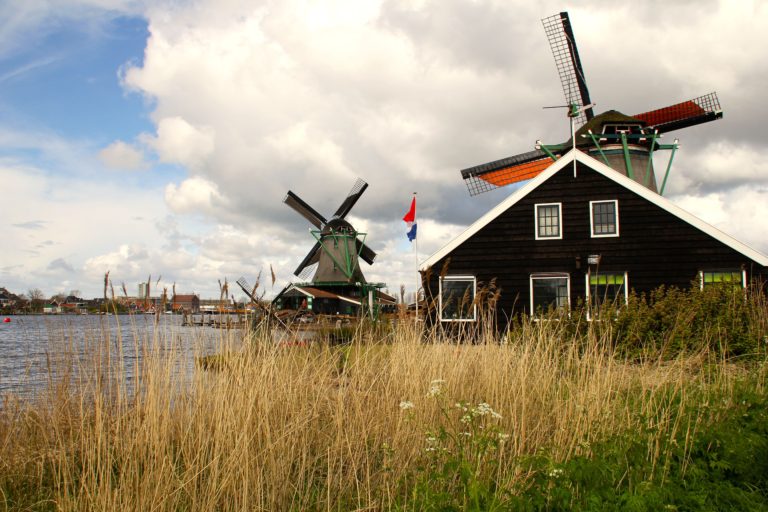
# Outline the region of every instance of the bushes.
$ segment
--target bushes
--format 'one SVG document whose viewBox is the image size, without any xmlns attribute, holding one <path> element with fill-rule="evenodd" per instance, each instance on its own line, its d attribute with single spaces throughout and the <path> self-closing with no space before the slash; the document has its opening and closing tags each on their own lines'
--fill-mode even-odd
<svg viewBox="0 0 768 512">
<path fill-rule="evenodd" d="M 742 356 L 757 353 L 764 338 L 768 333 L 760 320 L 760 310 L 765 311 L 765 296 L 760 293 L 745 293 L 742 289 L 724 285 L 707 287 L 702 290 L 695 288 L 687 290 L 660 287 L 647 295 L 631 294 L 627 306 L 619 311 L 614 324 L 612 338 L 620 354 L 634 356 L 651 353 L 664 357 L 673 357 L 681 352 L 694 351 L 707 348 L 725 357 Z"/>
</svg>

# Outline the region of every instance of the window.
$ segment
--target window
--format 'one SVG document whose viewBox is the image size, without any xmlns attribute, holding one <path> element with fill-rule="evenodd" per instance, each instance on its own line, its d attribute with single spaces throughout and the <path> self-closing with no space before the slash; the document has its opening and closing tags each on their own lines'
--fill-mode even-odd
<svg viewBox="0 0 768 512">
<path fill-rule="evenodd" d="M 532 274 L 530 278 L 530 298 L 531 314 L 537 314 L 540 312 L 546 312 L 552 309 L 564 308 L 570 306 L 570 280 L 568 274 Z"/>
<path fill-rule="evenodd" d="M 620 273 L 602 272 L 604 273 L 589 273 L 585 276 L 586 282 L 586 292 L 587 302 L 589 306 L 587 314 L 590 321 L 591 319 L 591 308 L 599 309 L 603 304 L 612 304 L 617 307 L 628 302 L 628 275 L 626 272 Z"/>
<path fill-rule="evenodd" d="M 608 201 L 590 201 L 591 223 L 591 237 L 614 237 L 619 236 L 618 209 L 618 200 L 610 200 Z"/>
<path fill-rule="evenodd" d="M 561 207 L 561 203 L 551 203 L 547 204 L 536 204 L 535 209 L 536 239 L 562 239 L 562 232 L 561 228 L 562 222 Z"/>
<path fill-rule="evenodd" d="M 721 284 L 730 284 L 739 287 L 746 288 L 747 279 L 746 276 L 746 270 L 740 270 L 733 269 L 729 270 L 720 270 L 700 271 L 699 276 L 701 290 L 706 286 L 711 286 Z"/>
<path fill-rule="evenodd" d="M 476 278 L 473 276 L 446 276 L 440 278 L 439 285 L 439 299 L 440 317 L 441 321 L 449 322 L 458 321 L 476 321 L 476 306 L 475 302 L 476 288 Z"/>
</svg>

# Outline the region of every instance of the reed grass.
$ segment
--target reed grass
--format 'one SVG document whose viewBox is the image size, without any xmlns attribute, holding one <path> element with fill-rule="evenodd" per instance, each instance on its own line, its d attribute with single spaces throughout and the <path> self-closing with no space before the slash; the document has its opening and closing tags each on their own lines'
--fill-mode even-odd
<svg viewBox="0 0 768 512">
<path fill-rule="evenodd" d="M 480 344 L 455 344 L 410 322 L 401 322 L 389 329 L 358 329 L 350 345 L 336 347 L 323 343 L 295 346 L 277 345 L 264 335 L 222 330 L 217 369 L 186 368 L 174 329 L 157 328 L 152 336 L 135 335 L 132 348 L 140 365 L 129 373 L 114 350 L 124 345 L 98 335 L 88 340 L 89 356 L 52 377 L 47 390 L 31 402 L 5 396 L 0 413 L 0 504 L 11 510 L 377 510 L 418 508 L 410 496 L 415 476 L 427 464 L 428 433 L 446 427 L 456 403 L 488 404 L 501 415 L 492 427 L 509 438 L 497 450 L 491 478 L 513 493 L 531 479 L 531 470 L 520 461 L 545 452 L 554 462 L 589 453 L 592 444 L 634 431 L 653 431 L 645 443 L 645 456 L 661 479 L 669 466 L 664 440 L 679 438 L 690 444 L 713 417 L 713 405 L 731 401 L 735 385 L 746 382 L 758 392 L 765 393 L 766 369 L 764 356 L 749 365 L 734 364 L 707 348 L 663 360 L 651 356 L 630 361 L 617 356 L 607 329 L 587 327 L 585 335 L 572 333 L 559 322 L 525 322 L 514 333 L 497 339 L 488 334 Z"/>
</svg>

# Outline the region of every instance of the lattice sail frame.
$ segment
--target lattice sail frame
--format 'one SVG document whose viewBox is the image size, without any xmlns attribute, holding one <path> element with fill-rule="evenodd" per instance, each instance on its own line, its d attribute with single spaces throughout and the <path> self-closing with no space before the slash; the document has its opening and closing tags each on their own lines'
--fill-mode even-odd
<svg viewBox="0 0 768 512">
<path fill-rule="evenodd" d="M 591 103 L 573 32 L 567 11 L 559 13 L 541 20 L 551 48 L 566 101 L 568 105 L 575 104 L 582 107 Z M 594 116 L 590 107 L 573 119 L 576 130 Z"/>
</svg>

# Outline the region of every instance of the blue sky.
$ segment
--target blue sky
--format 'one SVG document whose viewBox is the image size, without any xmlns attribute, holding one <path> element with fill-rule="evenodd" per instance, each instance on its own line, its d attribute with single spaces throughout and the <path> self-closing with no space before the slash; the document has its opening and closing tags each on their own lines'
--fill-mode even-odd
<svg viewBox="0 0 768 512">
<path fill-rule="evenodd" d="M 28 47 L 11 55 L 6 55 L 0 62 L 0 88 L 2 116 L 10 121 L 27 128 L 43 127 L 73 138 L 89 139 L 98 144 L 112 142 L 108 139 L 131 137 L 140 132 L 151 129 L 150 109 L 139 93 L 126 93 L 118 81 L 118 72 L 125 63 L 133 62 L 140 66 L 147 37 L 147 20 L 135 17 L 118 17 L 95 29 L 64 22 L 54 23 L 39 33 L 41 38 L 31 41 Z"/>
<path fill-rule="evenodd" d="M 717 90 L 725 111 L 723 120 L 673 134 L 682 140 L 668 188 L 672 201 L 759 250 L 768 251 L 763 220 L 768 214 L 768 167 L 764 162 L 765 142 L 760 134 L 768 108 L 760 99 L 768 74 L 764 28 L 768 23 L 768 9 L 758 2 L 714 2 L 694 13 L 687 3 L 587 1 L 564 6 L 561 2 L 355 0 L 238 2 L 207 0 L 10 0 L 0 4 L 0 179 L 2 187 L 0 285 L 17 292 L 40 287 L 47 295 L 79 289 L 86 296 L 100 295 L 104 272 L 131 292 L 150 274 L 164 286 L 217 297 L 219 279 L 250 278 L 274 267 L 280 288 L 313 243 L 305 222 L 281 203 L 290 188 L 321 212 L 332 212 L 359 175 L 371 185 L 350 217 L 379 256 L 375 265 L 363 268 L 368 279 L 387 282 L 392 290 L 415 282 L 415 256 L 405 239 L 402 219 L 414 190 L 419 192 L 419 259 L 425 259 L 509 193 L 507 189 L 470 199 L 457 170 L 531 149 L 536 139 L 557 143 L 567 138 L 567 122 L 540 107 L 559 103 L 562 94 L 540 19 L 563 9 L 569 10 L 596 111 L 617 108 L 631 115 Z M 653 58 L 634 59 L 638 47 L 621 41 L 642 41 L 653 50 Z"/>
</svg>

